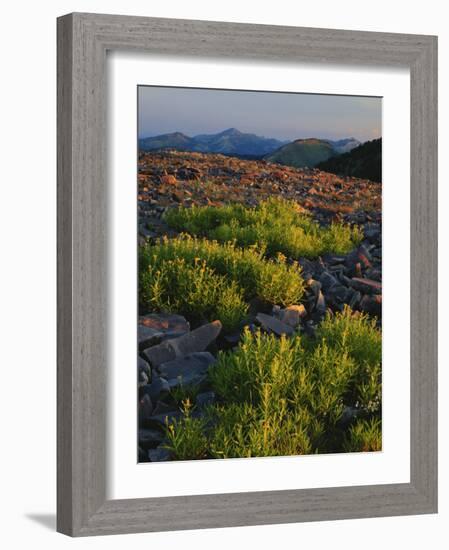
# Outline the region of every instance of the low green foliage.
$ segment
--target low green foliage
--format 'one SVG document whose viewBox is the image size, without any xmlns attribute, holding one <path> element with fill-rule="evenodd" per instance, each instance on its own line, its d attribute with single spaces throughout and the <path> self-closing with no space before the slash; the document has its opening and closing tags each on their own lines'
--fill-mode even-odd
<svg viewBox="0 0 449 550">
<path fill-rule="evenodd" d="M 274 260 L 265 259 L 262 252 L 252 247 L 245 249 L 236 248 L 232 243 L 221 244 L 215 241 L 182 235 L 174 239 L 164 238 L 161 243 L 144 245 L 140 250 L 139 266 L 140 280 L 140 289 L 139 296 L 142 304 L 149 309 L 175 311 L 189 315 L 210 317 L 214 315 L 225 324 L 235 326 L 244 316 L 242 299 L 249 300 L 256 297 L 262 301 L 272 304 L 288 305 L 299 302 L 303 294 L 304 286 L 300 268 L 297 264 L 287 265 L 284 258 L 280 257 Z M 215 298 L 214 311 L 210 310 Z"/>
<path fill-rule="evenodd" d="M 175 421 L 171 424 L 167 424 L 167 436 L 170 444 L 166 446 L 175 456 L 179 460 L 189 460 L 206 458 L 207 448 L 207 440 L 204 434 L 205 422 L 203 419 L 194 418 L 191 416 L 192 408 L 192 404 L 188 398 L 182 402 L 183 419 L 179 422 Z"/>
<path fill-rule="evenodd" d="M 378 418 L 371 418 L 368 420 L 359 420 L 350 428 L 349 432 L 346 436 L 343 445 L 344 452 L 359 452 L 380 451 L 382 448 L 382 441 L 381 420 Z"/>
<path fill-rule="evenodd" d="M 318 328 L 317 338 L 327 342 L 331 346 L 347 353 L 359 366 L 351 397 L 358 407 L 371 412 L 378 410 L 381 402 L 381 372 L 382 350 L 382 336 L 380 331 L 376 329 L 376 321 L 361 313 L 354 314 L 346 305 L 342 313 L 334 317 L 327 316 Z"/>
<path fill-rule="evenodd" d="M 295 202 L 277 198 L 271 198 L 250 209 L 240 204 L 233 204 L 217 207 L 198 207 L 170 209 L 165 216 L 166 222 L 178 231 L 185 231 L 193 235 L 203 236 L 223 242 L 233 242 L 242 247 L 256 246 L 269 256 L 274 257 L 280 253 L 292 258 L 315 258 L 326 253 L 346 254 L 362 241 L 362 232 L 357 228 L 342 224 L 332 224 L 328 227 L 321 227 Z"/>
<path fill-rule="evenodd" d="M 145 269 L 140 272 L 140 290 L 139 295 L 142 302 L 151 310 L 168 311 L 180 313 L 194 320 L 206 319 L 211 320 L 219 319 L 222 323 L 225 330 L 235 330 L 247 314 L 248 307 L 243 298 L 243 293 L 235 281 L 230 281 L 224 276 L 216 274 L 214 270 L 207 266 L 206 261 L 198 260 L 189 265 L 183 257 L 162 261 L 155 252 Z"/>
<path fill-rule="evenodd" d="M 314 340 L 298 335 L 288 338 L 245 331 L 240 345 L 236 351 L 219 352 L 217 364 L 209 370 L 210 383 L 219 400 L 218 404 L 209 408 L 205 418 L 196 422 L 207 422 L 208 428 L 202 431 L 206 438 L 206 451 L 202 445 L 197 445 L 200 452 L 210 458 L 290 455 L 347 451 L 376 450 L 381 449 L 380 408 L 381 379 L 380 374 L 380 333 L 369 320 L 346 309 L 342 314 L 326 319 L 319 331 L 319 338 Z M 180 420 L 168 433 L 169 447 L 176 459 L 180 457 L 175 448 L 176 441 L 184 430 L 184 421 Z M 342 418 L 345 407 L 356 408 L 360 417 L 354 425 L 345 425 Z M 188 417 L 189 426 L 193 420 Z"/>
</svg>

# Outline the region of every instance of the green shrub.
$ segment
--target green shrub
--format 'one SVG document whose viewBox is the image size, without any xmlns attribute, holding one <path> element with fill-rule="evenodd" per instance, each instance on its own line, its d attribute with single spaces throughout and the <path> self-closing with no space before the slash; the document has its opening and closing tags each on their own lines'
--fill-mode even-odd
<svg viewBox="0 0 449 550">
<path fill-rule="evenodd" d="M 165 220 L 170 226 L 179 231 L 185 231 L 193 235 L 204 236 L 223 242 L 234 242 L 241 247 L 256 246 L 269 256 L 274 257 L 279 253 L 298 259 L 299 257 L 315 258 L 326 253 L 346 254 L 362 241 L 362 232 L 357 228 L 342 224 L 332 224 L 328 227 L 321 227 L 311 219 L 310 215 L 294 202 L 278 198 L 270 198 L 254 208 L 246 207 L 240 204 L 231 204 L 219 207 L 196 207 L 171 209 L 165 215 Z"/>
<path fill-rule="evenodd" d="M 218 404 L 208 409 L 205 421 L 211 427 L 203 433 L 207 440 L 205 453 L 209 458 L 290 455 L 349 451 L 377 450 L 381 448 L 380 400 L 381 386 L 379 357 L 381 344 L 380 333 L 368 319 L 346 310 L 332 318 L 327 317 L 319 331 L 320 339 L 312 339 L 298 335 L 289 338 L 245 331 L 237 351 L 219 352 L 217 364 L 209 370 L 210 384 L 218 399 Z M 341 421 L 345 407 L 355 408 L 363 417 L 348 426 Z M 172 437 L 185 428 L 181 419 L 173 429 Z M 376 406 L 368 407 L 369 402 L 379 399 Z M 170 446 L 175 458 L 179 458 L 176 450 Z"/>
<path fill-rule="evenodd" d="M 329 345 L 345 350 L 356 362 L 373 366 L 380 364 L 382 357 L 382 350 L 381 343 L 382 337 L 380 331 L 376 329 L 376 319 L 370 319 L 367 315 L 359 313 L 355 313 L 346 305 L 344 311 L 334 316 L 328 315 L 318 327 L 317 336 L 318 339 L 324 339 Z"/>
<path fill-rule="evenodd" d="M 379 410 L 381 399 L 381 372 L 382 350 L 382 336 L 380 330 L 376 330 L 376 321 L 361 313 L 355 313 L 346 305 L 343 312 L 334 317 L 328 315 L 318 328 L 317 335 L 318 340 L 322 340 L 333 347 L 347 353 L 359 366 L 356 375 L 355 383 L 352 388 L 352 398 L 359 408 L 372 412 Z"/>
<path fill-rule="evenodd" d="M 224 330 L 235 330 L 245 318 L 248 308 L 244 300 L 242 291 L 235 281 L 229 281 L 226 277 L 216 274 L 214 270 L 207 266 L 205 261 L 198 260 L 191 264 L 187 263 L 183 257 L 161 261 L 156 252 L 150 259 L 149 263 L 140 275 L 140 285 L 139 296 L 142 303 L 151 310 L 174 312 L 184 315 L 193 320 L 200 320 L 204 319 L 213 320 L 218 319 L 222 322 Z"/>
<path fill-rule="evenodd" d="M 139 268 L 140 278 L 140 297 L 143 304 L 149 306 L 152 302 L 147 291 L 147 285 L 155 285 L 152 281 L 154 270 L 162 269 L 169 262 L 182 261 L 186 270 L 192 265 L 196 270 L 200 264 L 204 266 L 208 276 L 224 276 L 231 286 L 241 289 L 246 300 L 250 300 L 256 297 L 270 304 L 290 305 L 299 302 L 303 294 L 304 288 L 300 267 L 296 264 L 288 265 L 281 256 L 272 261 L 264 259 L 263 252 L 252 247 L 245 249 L 236 248 L 232 243 L 221 244 L 215 241 L 191 237 L 187 235 L 182 235 L 174 239 L 164 238 L 161 243 L 144 245 L 140 250 Z M 232 298 L 229 294 L 223 297 L 223 304 Z M 176 300 L 174 289 L 170 298 L 172 302 Z M 148 275 L 151 270 L 152 276 Z"/>
<path fill-rule="evenodd" d="M 191 417 L 192 405 L 188 398 L 182 404 L 183 418 L 179 422 L 175 420 L 170 424 L 167 421 L 167 441 L 166 448 L 172 452 L 178 460 L 191 460 L 205 458 L 207 451 L 207 440 L 204 434 L 205 426 L 205 420 Z"/>
<path fill-rule="evenodd" d="M 289 410 L 285 400 L 281 400 L 274 411 L 269 405 L 265 410 L 261 407 L 257 408 L 249 404 L 232 404 L 226 407 L 218 407 L 213 418 L 217 426 L 210 437 L 208 453 L 212 458 L 237 458 L 271 456 L 282 456 L 308 454 L 312 453 L 312 446 L 309 435 L 310 418 L 307 411 Z"/>
<path fill-rule="evenodd" d="M 381 420 L 378 418 L 372 418 L 368 420 L 358 420 L 349 430 L 349 432 L 346 436 L 343 445 L 344 452 L 357 452 L 382 451 L 382 441 Z"/>
</svg>

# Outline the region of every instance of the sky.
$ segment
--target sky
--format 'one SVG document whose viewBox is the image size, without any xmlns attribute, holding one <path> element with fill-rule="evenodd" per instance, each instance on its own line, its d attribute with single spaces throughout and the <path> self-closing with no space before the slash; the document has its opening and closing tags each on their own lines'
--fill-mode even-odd
<svg viewBox="0 0 449 550">
<path fill-rule="evenodd" d="M 229 128 L 236 128 L 245 133 L 252 133 L 262 136 L 284 140 L 313 137 L 331 139 L 354 137 L 362 142 L 381 137 L 381 98 L 374 97 L 268 92 L 138 86 L 139 111 L 139 138 L 179 131 L 189 136 L 206 133 L 217 133 Z"/>
</svg>

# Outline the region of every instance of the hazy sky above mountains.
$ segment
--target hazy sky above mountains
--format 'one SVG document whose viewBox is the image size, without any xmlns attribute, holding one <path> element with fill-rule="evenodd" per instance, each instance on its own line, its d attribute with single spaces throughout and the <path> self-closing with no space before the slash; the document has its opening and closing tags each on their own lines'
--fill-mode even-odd
<svg viewBox="0 0 449 550">
<path fill-rule="evenodd" d="M 370 97 L 236 91 L 140 86 L 138 90 L 139 112 L 139 137 L 146 137 L 178 131 L 190 136 L 217 133 L 233 126 L 243 132 L 285 140 L 313 137 L 331 139 L 351 137 L 364 141 L 381 137 L 381 98 Z"/>
</svg>

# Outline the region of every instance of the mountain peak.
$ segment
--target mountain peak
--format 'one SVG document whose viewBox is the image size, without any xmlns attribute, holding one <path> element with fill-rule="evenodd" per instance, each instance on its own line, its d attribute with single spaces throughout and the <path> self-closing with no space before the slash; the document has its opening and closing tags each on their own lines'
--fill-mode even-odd
<svg viewBox="0 0 449 550">
<path fill-rule="evenodd" d="M 229 128 L 220 133 L 222 135 L 232 136 L 233 135 L 241 135 L 242 133 L 237 129 L 233 127 Z"/>
</svg>

